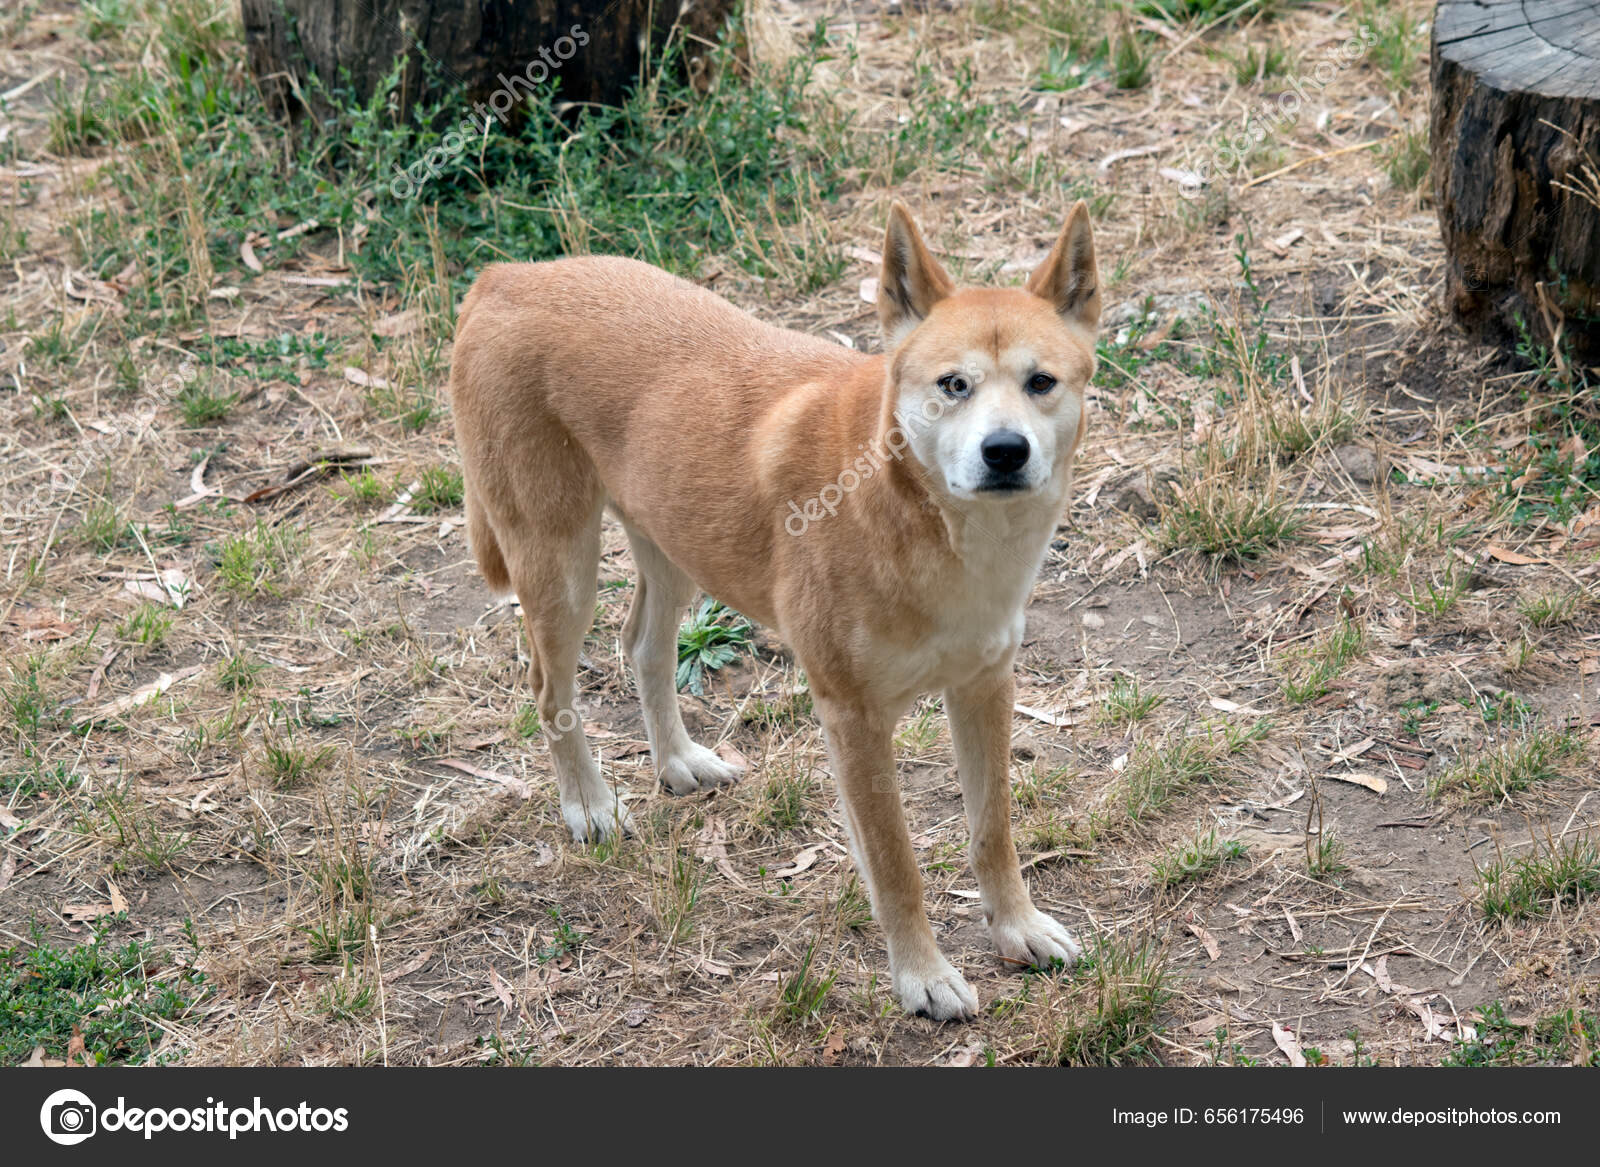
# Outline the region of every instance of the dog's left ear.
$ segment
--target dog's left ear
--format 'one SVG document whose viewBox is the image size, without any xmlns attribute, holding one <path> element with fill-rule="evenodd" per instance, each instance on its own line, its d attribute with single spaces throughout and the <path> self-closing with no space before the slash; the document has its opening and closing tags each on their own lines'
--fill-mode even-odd
<svg viewBox="0 0 1600 1167">
<path fill-rule="evenodd" d="M 898 200 L 892 205 L 884 245 L 877 304 L 886 349 L 892 349 L 923 319 L 938 301 L 951 295 L 954 289 L 952 281 L 927 248 L 906 207 Z"/>
<path fill-rule="evenodd" d="M 1080 199 L 1073 208 L 1053 248 L 1043 263 L 1031 276 L 1027 284 L 1029 292 L 1052 303 L 1061 316 L 1093 333 L 1098 327 L 1101 309 L 1091 218 L 1086 204 Z"/>
</svg>

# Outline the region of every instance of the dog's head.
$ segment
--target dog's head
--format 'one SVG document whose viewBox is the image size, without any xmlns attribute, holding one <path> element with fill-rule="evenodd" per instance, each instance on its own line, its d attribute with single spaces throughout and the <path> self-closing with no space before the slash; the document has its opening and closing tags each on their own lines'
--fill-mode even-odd
<svg viewBox="0 0 1600 1167">
<path fill-rule="evenodd" d="M 956 499 L 1001 501 L 1054 493 L 1064 488 L 1084 426 L 1084 389 L 1094 370 L 1100 303 L 1091 221 L 1081 200 L 1072 210 L 1051 252 L 1022 289 L 958 290 L 929 251 L 905 207 L 897 202 L 891 210 L 877 300 L 889 365 L 889 389 L 906 448 L 928 472 L 935 486 Z"/>
</svg>

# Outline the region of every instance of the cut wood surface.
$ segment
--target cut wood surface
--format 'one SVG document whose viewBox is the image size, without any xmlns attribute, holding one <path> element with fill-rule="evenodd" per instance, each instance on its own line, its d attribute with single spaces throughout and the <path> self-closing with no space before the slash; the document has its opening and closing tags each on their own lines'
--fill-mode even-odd
<svg viewBox="0 0 1600 1167">
<path fill-rule="evenodd" d="M 1521 318 L 1538 341 L 1549 346 L 1558 337 L 1583 358 L 1600 359 L 1600 0 L 1440 0 L 1434 26 L 1432 54 L 1432 142 L 1435 195 L 1448 256 L 1446 297 L 1456 318 L 1483 338 L 1504 343 L 1517 337 Z"/>
</svg>

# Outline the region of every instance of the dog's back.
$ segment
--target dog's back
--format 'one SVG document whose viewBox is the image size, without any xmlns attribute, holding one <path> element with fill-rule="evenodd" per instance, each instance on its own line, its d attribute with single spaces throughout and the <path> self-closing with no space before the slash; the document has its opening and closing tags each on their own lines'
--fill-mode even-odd
<svg viewBox="0 0 1600 1167">
<path fill-rule="evenodd" d="M 499 543 L 525 540 L 511 533 L 586 518 L 605 500 L 691 574 L 717 582 L 737 564 L 743 576 L 781 534 L 785 497 L 806 498 L 825 484 L 783 479 L 813 461 L 785 456 L 792 444 L 840 443 L 839 456 L 816 461 L 834 475 L 859 453 L 850 443 L 859 411 L 877 411 L 881 402 L 881 360 L 759 321 L 709 291 L 644 263 L 616 257 L 579 257 L 543 263 L 489 266 L 461 305 L 451 375 L 452 404 L 465 471 L 469 536 L 487 582 L 502 593 L 510 582 Z M 771 610 L 764 597 L 736 584 L 732 591 L 758 616 Z M 682 533 L 700 533 L 691 545 Z"/>
</svg>

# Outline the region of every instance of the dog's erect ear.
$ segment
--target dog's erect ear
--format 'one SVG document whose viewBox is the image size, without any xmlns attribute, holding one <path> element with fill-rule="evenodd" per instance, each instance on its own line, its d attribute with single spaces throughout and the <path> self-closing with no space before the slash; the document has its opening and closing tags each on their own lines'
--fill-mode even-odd
<svg viewBox="0 0 1600 1167">
<path fill-rule="evenodd" d="M 892 348 L 924 318 L 936 303 L 954 292 L 951 280 L 929 251 L 905 206 L 897 200 L 891 208 L 884 246 L 877 302 L 886 348 Z"/>
<path fill-rule="evenodd" d="M 1073 208 L 1053 248 L 1043 263 L 1030 277 L 1027 286 L 1029 292 L 1050 302 L 1065 319 L 1092 332 L 1098 328 L 1101 309 L 1091 218 L 1086 204 L 1080 200 Z"/>
</svg>

